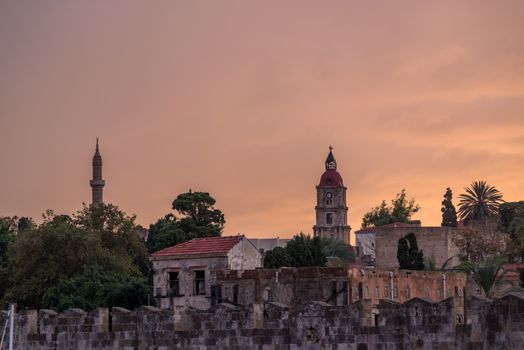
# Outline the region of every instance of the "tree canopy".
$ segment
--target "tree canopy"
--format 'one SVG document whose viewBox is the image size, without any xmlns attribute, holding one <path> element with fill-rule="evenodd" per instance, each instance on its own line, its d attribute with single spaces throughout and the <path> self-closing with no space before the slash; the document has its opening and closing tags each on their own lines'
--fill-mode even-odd
<svg viewBox="0 0 524 350">
<path fill-rule="evenodd" d="M 103 204 L 96 207 L 85 207 L 71 217 L 64 215 L 56 215 L 51 211 L 45 212 L 42 224 L 25 226 L 17 235 L 15 241 L 10 245 L 7 253 L 8 261 L 4 271 L 5 280 L 1 287 L 6 288 L 3 302 L 17 302 L 21 307 L 36 308 L 42 307 L 44 294 L 61 283 L 76 278 L 93 266 L 99 266 L 104 272 L 116 274 L 124 278 L 147 278 L 150 270 L 147 252 L 143 242 L 132 231 L 134 224 L 134 217 L 126 214 L 115 206 Z"/>
<path fill-rule="evenodd" d="M 287 244 L 285 248 L 280 248 L 278 247 L 266 253 L 264 260 L 264 267 L 271 268 L 276 268 L 284 266 L 293 267 L 320 266 L 325 266 L 327 260 L 324 251 L 324 245 L 319 237 L 310 238 L 312 237 L 301 233 L 294 236 Z"/>
<path fill-rule="evenodd" d="M 382 203 L 365 214 L 362 220 L 362 228 L 365 228 L 373 226 L 377 227 L 392 223 L 399 222 L 407 223 L 411 219 L 412 215 L 420 210 L 420 206 L 416 204 L 414 198 L 409 199 L 408 201 L 405 189 L 402 189 L 391 202 L 391 206 L 387 205 L 386 201 L 382 201 Z"/>
<path fill-rule="evenodd" d="M 500 207 L 500 230 L 508 234 L 509 236 L 509 255 L 512 259 L 520 262 L 524 261 L 524 201 L 517 202 L 511 202 L 503 203 Z"/>
<path fill-rule="evenodd" d="M 424 259 L 422 250 L 419 251 L 416 236 L 412 233 L 408 233 L 406 236 L 402 237 L 398 240 L 397 251 L 397 258 L 399 263 L 400 269 L 420 270 L 424 270 Z"/>
<path fill-rule="evenodd" d="M 441 226 L 446 227 L 457 227 L 457 216 L 455 208 L 452 202 L 452 190 L 448 187 L 444 195 L 444 199 L 442 202 L 442 221 Z"/>
<path fill-rule="evenodd" d="M 150 253 L 194 238 L 220 236 L 222 232 L 225 222 L 224 214 L 218 209 L 214 208 L 216 201 L 208 192 L 193 192 L 191 191 L 178 195 L 172 204 L 172 208 L 178 213 L 179 217 L 177 217 L 173 214 L 168 214 L 150 226 L 150 231 L 148 241 L 148 246 Z"/>
<path fill-rule="evenodd" d="M 472 221 L 480 221 L 480 220 L 495 216 L 499 213 L 499 206 L 503 203 L 502 194 L 493 186 L 488 185 L 485 181 L 473 181 L 469 188 L 465 188 L 466 193 L 460 194 L 459 212 L 460 219 L 464 220 L 466 224 Z"/>
</svg>

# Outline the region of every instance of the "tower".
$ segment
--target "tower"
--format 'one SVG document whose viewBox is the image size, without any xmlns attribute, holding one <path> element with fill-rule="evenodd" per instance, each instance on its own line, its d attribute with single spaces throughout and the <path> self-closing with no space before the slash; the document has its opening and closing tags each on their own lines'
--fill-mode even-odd
<svg viewBox="0 0 524 350">
<path fill-rule="evenodd" d="M 337 164 L 332 151 L 333 147 L 330 146 L 328 155 L 325 162 L 325 171 L 321 176 L 319 185 L 315 187 L 317 191 L 316 219 L 316 223 L 313 227 L 314 236 L 332 238 L 349 244 L 349 236 L 351 228 L 347 223 L 347 214 L 348 208 L 346 204 L 346 188 L 343 183 L 342 177 L 337 170 Z"/>
<path fill-rule="evenodd" d="M 92 205 L 96 206 L 103 203 L 103 188 L 106 182 L 102 178 L 102 158 L 99 151 L 98 139 L 97 137 L 96 144 L 96 148 L 94 156 L 92 161 L 93 177 L 90 181 L 90 185 L 92 189 Z"/>
</svg>

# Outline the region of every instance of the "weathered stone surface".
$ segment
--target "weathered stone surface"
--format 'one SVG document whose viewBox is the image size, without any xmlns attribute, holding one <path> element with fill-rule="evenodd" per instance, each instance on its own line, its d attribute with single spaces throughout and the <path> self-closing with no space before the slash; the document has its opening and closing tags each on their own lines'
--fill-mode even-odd
<svg viewBox="0 0 524 350">
<path fill-rule="evenodd" d="M 152 350 L 157 349 L 257 349 L 377 349 L 519 349 L 524 343 L 524 298 L 519 295 L 509 295 L 494 302 L 474 297 L 467 300 L 466 311 L 466 323 L 457 324 L 454 319 L 453 302 L 449 299 L 435 304 L 421 299 L 413 299 L 403 304 L 387 301 L 379 302 L 376 326 L 369 326 L 363 315 L 367 312 L 365 302 L 336 306 L 323 302 L 313 302 L 294 308 L 274 302 L 247 306 L 218 305 L 209 310 L 178 307 L 174 310 L 161 310 L 151 307 L 142 307 L 132 311 L 120 308 L 109 310 L 102 308 L 87 313 L 77 309 L 71 309 L 59 314 L 50 310 L 28 311 L 15 315 L 15 349 L 59 350 L 124 349 Z M 0 313 L 0 324 L 4 325 L 7 318 L 6 313 Z M 2 350 L 8 349 L 8 343 L 4 342 Z"/>
</svg>

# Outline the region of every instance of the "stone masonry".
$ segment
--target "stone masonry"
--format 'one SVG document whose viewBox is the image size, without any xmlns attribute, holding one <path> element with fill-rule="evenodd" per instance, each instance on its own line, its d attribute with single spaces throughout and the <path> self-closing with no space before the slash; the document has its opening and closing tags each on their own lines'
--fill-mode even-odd
<svg viewBox="0 0 524 350">
<path fill-rule="evenodd" d="M 390 301 L 381 301 L 378 306 L 379 310 L 376 326 L 367 326 L 363 319 L 370 302 L 361 301 L 348 305 L 335 306 L 322 302 L 313 301 L 297 308 L 291 308 L 283 304 L 272 302 L 242 306 L 222 303 L 209 310 L 199 310 L 187 307 L 161 310 L 153 307 L 142 307 L 132 311 L 120 308 L 107 309 L 103 308 L 88 312 L 77 309 L 71 309 L 59 314 L 50 310 L 29 310 L 15 316 L 15 349 L 57 350 L 124 349 L 162 350 L 175 349 L 247 349 L 331 349 L 377 350 L 385 349 L 521 349 L 524 342 L 524 297 L 510 294 L 503 298 L 493 301 L 475 298 L 467 299 L 467 324 L 457 324 L 454 319 L 453 304 L 449 299 L 433 303 L 416 298 L 401 304 Z M 0 313 L 0 323 L 5 325 L 6 313 Z M 4 343 L 2 350 L 8 350 L 8 344 Z"/>
</svg>

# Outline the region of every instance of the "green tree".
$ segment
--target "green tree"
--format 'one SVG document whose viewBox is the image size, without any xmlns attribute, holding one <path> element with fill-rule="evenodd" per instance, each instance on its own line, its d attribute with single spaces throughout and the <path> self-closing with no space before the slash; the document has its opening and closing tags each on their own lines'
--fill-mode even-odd
<svg viewBox="0 0 524 350">
<path fill-rule="evenodd" d="M 441 226 L 446 227 L 457 227 L 457 216 L 455 208 L 452 202 L 452 190 L 448 187 L 444 195 L 444 199 L 442 202 L 442 221 Z"/>
<path fill-rule="evenodd" d="M 222 232 L 225 222 L 224 214 L 218 209 L 213 208 L 217 201 L 206 192 L 194 192 L 190 191 L 179 195 L 173 202 L 172 208 L 184 216 L 179 221 L 179 227 L 192 238 L 215 236 L 220 236 Z"/>
<path fill-rule="evenodd" d="M 364 215 L 362 223 L 362 228 L 373 226 L 377 227 L 392 223 L 399 222 L 407 223 L 411 219 L 412 215 L 420 210 L 420 206 L 416 204 L 414 198 L 409 199 L 408 201 L 405 189 L 402 189 L 391 202 L 391 206 L 390 208 L 384 200 L 380 205 L 372 209 Z"/>
<path fill-rule="evenodd" d="M 459 210 L 459 217 L 467 223 L 474 221 L 480 221 L 483 219 L 492 217 L 498 215 L 499 211 L 499 206 L 503 203 L 502 194 L 493 186 L 488 185 L 485 181 L 474 181 L 469 188 L 465 188 L 466 193 L 460 195 Z"/>
<path fill-rule="evenodd" d="M 74 307 L 88 311 L 98 307 L 107 307 L 118 306 L 130 309 L 146 304 L 148 301 L 149 287 L 145 279 L 106 271 L 98 265 L 88 267 L 80 274 L 70 278 L 60 280 L 56 286 L 52 287 L 46 291 L 43 297 L 43 307 L 61 311 Z"/>
<path fill-rule="evenodd" d="M 350 263 L 355 262 L 355 254 L 353 250 L 345 243 L 338 240 L 333 239 L 329 238 L 321 238 L 321 243 L 323 252 L 326 257 L 331 258 L 336 258 L 340 261 L 341 265 L 346 266 Z"/>
<path fill-rule="evenodd" d="M 292 262 L 291 258 L 288 254 L 286 248 L 280 247 L 276 247 L 271 250 L 266 252 L 264 258 L 264 268 L 273 268 L 288 267 L 292 266 Z"/>
<path fill-rule="evenodd" d="M 286 250 L 291 259 L 292 266 L 296 267 L 315 266 L 324 266 L 327 260 L 323 252 L 323 248 L 319 237 L 310 238 L 312 237 L 301 233 L 296 235 L 287 243 Z"/>
<path fill-rule="evenodd" d="M 42 299 L 45 293 L 61 281 L 71 279 L 83 273 L 88 267 L 98 265 L 106 272 L 131 277 L 142 278 L 145 268 L 141 265 L 144 261 L 149 264 L 147 252 L 143 243 L 136 234 L 132 234 L 130 228 L 134 227 L 133 219 L 109 204 L 99 208 L 86 207 L 72 217 L 64 215 L 55 215 L 51 210 L 44 213 L 44 222 L 38 226 L 18 233 L 16 241 L 8 248 L 7 290 L 3 301 L 16 302 L 22 307 L 35 308 L 42 308 Z"/>
<path fill-rule="evenodd" d="M 180 228 L 177 218 L 172 214 L 167 214 L 166 216 L 160 219 L 155 223 L 150 225 L 149 236 L 146 244 L 150 253 L 181 243 L 190 239 L 190 236 Z"/>
<path fill-rule="evenodd" d="M 477 285 L 483 292 L 487 298 L 493 298 L 498 287 L 499 287 L 510 282 L 504 279 L 505 274 L 510 271 L 503 268 L 506 261 L 499 257 L 492 257 L 477 263 L 466 261 L 461 264 L 460 269 L 466 272 L 468 272 Z"/>
<path fill-rule="evenodd" d="M 134 231 L 136 216 L 129 216 L 115 205 L 102 203 L 96 206 L 88 206 L 84 205 L 83 209 L 73 215 L 72 223 L 80 230 L 99 237 L 101 242 L 102 247 L 110 251 L 115 257 L 124 261 L 131 259 L 131 264 L 139 270 L 144 276 L 150 276 L 152 270 L 148 252 L 144 242 Z"/>
<path fill-rule="evenodd" d="M 401 269 L 422 270 L 424 269 L 424 259 L 422 250 L 419 250 L 415 234 L 409 232 L 406 236 L 402 237 L 398 240 L 397 251 L 397 258 Z"/>
<path fill-rule="evenodd" d="M 17 217 L 0 217 L 0 267 L 5 265 L 7 261 L 7 251 L 10 244 L 12 244 L 14 240 L 17 233 Z"/>
<path fill-rule="evenodd" d="M 503 203 L 500 207 L 500 230 L 508 234 L 509 236 L 509 247 L 508 252 L 513 261 L 524 261 L 524 201 L 520 201 L 518 202 L 511 202 Z"/>
</svg>

